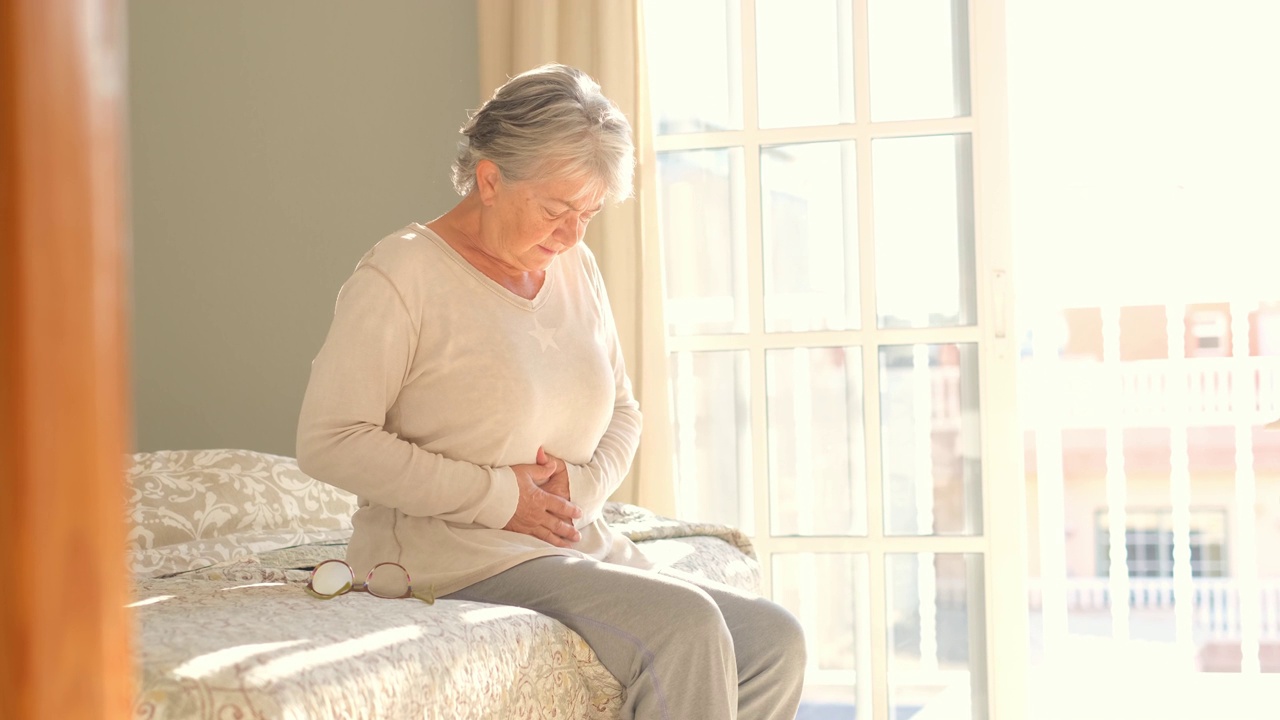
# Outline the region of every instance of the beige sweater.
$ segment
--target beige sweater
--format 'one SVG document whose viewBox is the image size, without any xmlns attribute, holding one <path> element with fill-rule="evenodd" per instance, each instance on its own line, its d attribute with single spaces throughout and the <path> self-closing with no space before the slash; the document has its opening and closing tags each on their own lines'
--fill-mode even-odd
<svg viewBox="0 0 1280 720">
<path fill-rule="evenodd" d="M 627 473 L 641 434 L 641 416 L 628 379 L 600 273 L 591 252 L 581 243 L 554 260 L 535 299 L 518 297 L 479 272 L 430 229 L 415 223 L 383 239 L 364 256 L 340 291 L 328 336 L 314 361 L 299 420 L 297 443 L 298 463 L 307 474 L 360 496 L 347 558 L 361 580 L 377 562 L 396 561 L 408 568 L 416 590 L 433 586 L 436 595 L 446 595 L 534 557 L 563 554 L 649 568 L 649 562 L 627 538 L 612 533 L 601 517 L 602 505 Z M 569 463 L 571 500 L 585 512 L 576 524 L 583 538 L 569 551 L 530 536 L 502 530 L 515 511 L 518 495 L 512 465 L 533 462 L 539 447 Z"/>
</svg>

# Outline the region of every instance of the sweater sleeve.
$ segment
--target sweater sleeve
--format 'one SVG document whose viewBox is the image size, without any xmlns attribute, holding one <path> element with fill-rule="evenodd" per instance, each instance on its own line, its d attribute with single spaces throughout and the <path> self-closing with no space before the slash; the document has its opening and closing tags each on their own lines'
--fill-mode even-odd
<svg viewBox="0 0 1280 720">
<path fill-rule="evenodd" d="M 619 487 L 630 468 L 640 440 L 642 425 L 642 416 L 627 374 L 622 350 L 612 312 L 598 268 L 592 258 L 586 265 L 594 284 L 604 329 L 603 334 L 614 376 L 615 386 L 613 415 L 589 462 L 583 465 L 568 463 L 571 502 L 583 509 L 583 516 L 575 522 L 576 527 L 581 528 L 599 518 L 608 497 Z"/>
<path fill-rule="evenodd" d="M 384 429 L 385 418 L 406 379 L 417 343 L 417 331 L 403 298 L 389 278 L 373 265 L 361 264 L 340 291 L 329 333 L 311 368 L 311 374 L 302 405 L 297 432 L 297 455 L 300 468 L 307 474 L 371 501 L 414 516 L 432 516 L 448 521 L 502 528 L 515 513 L 519 493 L 512 469 L 481 466 L 432 453 Z"/>
</svg>

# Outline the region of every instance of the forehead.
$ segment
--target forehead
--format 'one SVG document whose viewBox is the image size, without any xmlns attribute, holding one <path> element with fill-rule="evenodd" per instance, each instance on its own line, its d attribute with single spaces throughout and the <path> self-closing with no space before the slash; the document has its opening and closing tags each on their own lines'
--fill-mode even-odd
<svg viewBox="0 0 1280 720">
<path fill-rule="evenodd" d="M 567 206 L 576 210 L 592 210 L 602 206 L 607 190 L 604 183 L 590 178 L 561 178 L 552 177 L 544 179 L 533 179 L 525 182 L 526 192 L 537 201 Z"/>
</svg>

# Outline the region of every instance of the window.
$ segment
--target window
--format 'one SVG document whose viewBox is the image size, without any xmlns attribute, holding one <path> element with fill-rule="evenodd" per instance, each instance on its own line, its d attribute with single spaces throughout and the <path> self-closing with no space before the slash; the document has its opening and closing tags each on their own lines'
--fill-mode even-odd
<svg viewBox="0 0 1280 720">
<path fill-rule="evenodd" d="M 1190 313 L 1189 321 L 1190 329 L 1193 340 L 1190 356 L 1195 357 L 1222 357 L 1230 354 L 1230 350 L 1226 341 L 1228 333 L 1228 318 L 1224 312 L 1206 311 L 1198 311 Z"/>
<path fill-rule="evenodd" d="M 797 614 L 811 643 L 804 711 L 873 718 L 908 717 L 925 708 L 944 717 L 984 719 L 1001 683 L 1021 689 L 1016 671 L 990 677 L 985 615 L 999 585 L 1012 581 L 1021 597 L 1020 533 L 998 542 L 982 520 L 1024 510 L 1016 455 L 992 462 L 983 449 L 1017 447 L 1012 391 L 1017 353 L 1011 333 L 995 332 L 978 299 L 998 307 L 1009 240 L 1001 222 L 983 220 L 1003 213 L 1002 129 L 983 136 L 982 107 L 996 128 L 1003 128 L 1001 7 L 956 0 L 646 0 L 644 6 L 655 139 L 658 219 L 665 273 L 678 515 L 736 526 L 751 535 L 764 573 L 765 592 Z M 1002 649 L 1003 665 L 1022 668 L 1020 638 Z M 978 396 L 1004 412 L 985 416 Z M 980 34 L 991 53 L 970 52 Z M 995 556 L 1014 558 L 996 574 Z M 996 65 L 973 82 L 982 61 Z"/>
<path fill-rule="evenodd" d="M 1174 536 L 1172 511 L 1167 509 L 1153 510 L 1127 510 L 1126 519 L 1126 551 L 1128 575 L 1135 578 L 1171 578 L 1174 574 Z M 1192 577 L 1225 577 L 1229 575 L 1226 553 L 1226 512 L 1221 510 L 1191 509 L 1189 542 Z M 1109 515 L 1105 509 L 1096 513 L 1095 533 L 1097 552 L 1097 573 L 1100 578 L 1108 576 L 1110 568 Z"/>
</svg>

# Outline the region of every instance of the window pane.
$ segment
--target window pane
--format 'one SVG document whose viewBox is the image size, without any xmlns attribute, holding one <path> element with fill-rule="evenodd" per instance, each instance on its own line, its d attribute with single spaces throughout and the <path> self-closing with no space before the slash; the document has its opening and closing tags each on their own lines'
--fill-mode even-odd
<svg viewBox="0 0 1280 720">
<path fill-rule="evenodd" d="M 841 330 L 858 328 L 860 315 L 857 223 L 856 152 L 853 141 L 765 147 L 761 149 L 762 225 L 765 259 L 765 322 L 767 331 Z"/>
<path fill-rule="evenodd" d="M 787 350 L 769 350 L 766 354 L 772 533 L 776 535 L 866 535 L 866 490 L 862 363 L 860 348 L 798 348 Z"/>
<path fill-rule="evenodd" d="M 672 405 L 675 422 L 675 468 L 677 483 L 678 515 L 683 518 L 730 525 L 754 534 L 751 482 L 751 457 L 748 356 L 745 351 L 726 352 L 677 352 L 670 355 Z"/>
<path fill-rule="evenodd" d="M 659 210 L 666 275 L 667 315 L 670 332 L 675 335 L 746 332 L 747 326 L 745 216 L 743 196 L 743 176 L 744 154 L 742 148 L 658 153 L 660 185 Z"/>
<path fill-rule="evenodd" d="M 757 63 L 759 127 L 766 128 L 824 125 L 854 122 L 854 102 L 852 0 L 756 0 Z"/>
<path fill-rule="evenodd" d="M 972 325 L 976 320 L 975 261 L 971 152 L 969 135 L 877 139 L 872 142 L 875 252 L 877 263 L 877 309 L 880 327 L 914 327 Z"/>
<path fill-rule="evenodd" d="M 798 717 L 835 718 L 871 717 L 869 562 L 865 555 L 838 553 L 781 553 L 772 555 L 773 599 L 793 613 L 804 628 L 808 650 L 806 685 Z"/>
<path fill-rule="evenodd" d="M 891 621 L 888 626 L 890 718 L 908 718 L 913 716 L 979 720 L 987 717 L 985 667 L 984 566 L 981 554 L 917 554 L 890 554 L 886 556 L 886 599 Z"/>
<path fill-rule="evenodd" d="M 969 82 L 968 14 L 965 0 L 869 0 L 868 9 L 872 121 L 881 121 L 958 117 L 970 114 Z"/>
<path fill-rule="evenodd" d="M 1170 578 L 1174 576 L 1174 555 L 1173 510 L 1155 510 L 1135 509 L 1125 511 L 1126 563 L 1130 577 L 1157 577 Z M 1191 569 L 1194 577 L 1220 576 L 1225 574 L 1226 569 L 1222 543 L 1225 542 L 1225 512 L 1221 510 L 1189 510 L 1190 526 L 1188 536 Z M 1109 531 L 1110 513 L 1105 509 L 1095 514 L 1095 537 L 1097 574 L 1105 578 L 1110 567 L 1110 536 Z"/>
<path fill-rule="evenodd" d="M 644 0 L 644 10 L 650 95 L 655 131 L 658 135 L 742 128 L 741 41 L 740 0 Z"/>
<path fill-rule="evenodd" d="M 976 344 L 887 346 L 880 349 L 882 467 L 884 483 L 884 521 L 887 534 L 925 535 L 940 534 L 982 534 L 981 455 L 977 348 Z"/>
</svg>

